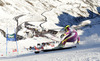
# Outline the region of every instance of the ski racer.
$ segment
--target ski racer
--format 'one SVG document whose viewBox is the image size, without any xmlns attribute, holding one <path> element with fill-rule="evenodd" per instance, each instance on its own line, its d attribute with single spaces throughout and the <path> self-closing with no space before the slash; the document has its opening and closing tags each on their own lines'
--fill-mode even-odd
<svg viewBox="0 0 100 61">
<path fill-rule="evenodd" d="M 62 40 L 60 44 L 63 45 L 65 45 L 67 41 L 68 42 L 75 42 L 77 39 L 77 43 L 79 43 L 80 39 L 80 38 L 77 33 L 75 29 L 71 29 L 70 26 L 71 25 L 67 25 L 64 29 L 65 30 L 65 34 L 62 35 L 66 36 L 63 40 L 63 42 Z"/>
</svg>

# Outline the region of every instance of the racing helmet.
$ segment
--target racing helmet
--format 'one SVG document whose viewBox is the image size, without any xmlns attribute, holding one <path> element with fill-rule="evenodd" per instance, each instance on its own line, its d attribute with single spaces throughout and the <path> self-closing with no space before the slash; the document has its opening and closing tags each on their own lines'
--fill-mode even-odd
<svg viewBox="0 0 100 61">
<path fill-rule="evenodd" d="M 67 25 L 64 29 L 66 30 L 67 29 L 71 26 L 69 25 Z"/>
</svg>

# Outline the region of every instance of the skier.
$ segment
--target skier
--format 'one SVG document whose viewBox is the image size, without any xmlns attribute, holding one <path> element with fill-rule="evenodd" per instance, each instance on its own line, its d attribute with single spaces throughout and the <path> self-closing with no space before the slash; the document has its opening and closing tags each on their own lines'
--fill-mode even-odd
<svg viewBox="0 0 100 61">
<path fill-rule="evenodd" d="M 78 45 L 79 44 L 80 38 L 77 33 L 75 29 L 71 29 L 70 26 L 71 25 L 67 25 L 64 29 L 65 30 L 65 34 L 62 35 L 66 36 L 62 42 L 61 40 L 61 44 L 64 45 L 65 45 L 66 42 L 75 42 L 77 40 Z"/>
</svg>

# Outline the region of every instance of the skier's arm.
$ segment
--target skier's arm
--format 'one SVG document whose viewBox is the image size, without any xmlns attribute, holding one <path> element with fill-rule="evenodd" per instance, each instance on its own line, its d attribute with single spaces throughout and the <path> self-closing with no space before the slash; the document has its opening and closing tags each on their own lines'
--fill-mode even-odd
<svg viewBox="0 0 100 61">
<path fill-rule="evenodd" d="M 67 31 L 64 35 L 67 35 L 71 33 L 71 30 Z"/>
</svg>

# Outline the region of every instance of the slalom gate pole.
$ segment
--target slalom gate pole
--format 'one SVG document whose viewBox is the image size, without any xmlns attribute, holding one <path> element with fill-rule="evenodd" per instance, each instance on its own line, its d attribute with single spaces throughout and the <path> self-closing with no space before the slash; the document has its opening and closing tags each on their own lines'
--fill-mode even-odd
<svg viewBox="0 0 100 61">
<path fill-rule="evenodd" d="M 7 55 L 7 46 L 8 42 L 6 38 L 6 57 Z"/>
<path fill-rule="evenodd" d="M 16 32 L 14 29 L 15 35 L 15 39 L 17 48 L 17 52 L 19 55 L 19 52 L 17 40 L 16 35 L 17 37 Z"/>
<path fill-rule="evenodd" d="M 17 52 L 19 54 L 18 43 L 17 45 L 17 40 L 16 40 Z"/>
<path fill-rule="evenodd" d="M 7 29 L 6 40 L 6 57 L 7 55 L 7 49 L 8 39 L 7 41 L 8 33 L 8 27 Z"/>
</svg>

